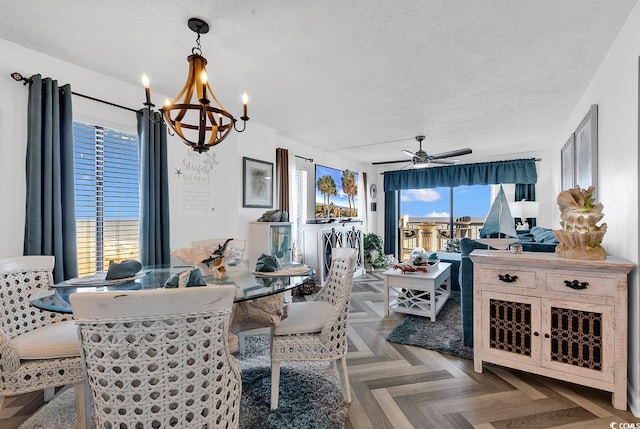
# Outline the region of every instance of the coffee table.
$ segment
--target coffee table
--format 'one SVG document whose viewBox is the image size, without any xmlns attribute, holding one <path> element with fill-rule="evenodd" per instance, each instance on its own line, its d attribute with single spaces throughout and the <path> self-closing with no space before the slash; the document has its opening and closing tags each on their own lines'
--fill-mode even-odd
<svg viewBox="0 0 640 429">
<path fill-rule="evenodd" d="M 385 288 L 385 314 L 389 315 L 390 309 L 396 312 L 428 317 L 434 322 L 437 315 L 449 298 L 451 291 L 451 283 L 450 279 L 451 263 L 440 262 L 434 267 L 430 267 L 427 273 L 416 272 L 403 274 L 401 270 L 391 269 L 383 272 Z"/>
</svg>

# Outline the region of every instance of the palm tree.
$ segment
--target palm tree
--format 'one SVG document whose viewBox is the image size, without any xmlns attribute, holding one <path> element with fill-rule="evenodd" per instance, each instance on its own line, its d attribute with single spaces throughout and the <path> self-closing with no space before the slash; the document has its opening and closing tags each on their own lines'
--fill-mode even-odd
<svg viewBox="0 0 640 429">
<path fill-rule="evenodd" d="M 353 217 L 355 210 L 355 196 L 357 193 L 357 188 L 354 173 L 347 170 L 342 172 L 341 180 L 343 192 L 347 195 L 349 207 L 349 215 Z"/>
<path fill-rule="evenodd" d="M 325 175 L 318 178 L 317 183 L 317 189 L 324 195 L 325 217 L 329 217 L 329 213 L 330 195 L 337 195 L 337 190 L 336 183 L 330 175 Z"/>
</svg>

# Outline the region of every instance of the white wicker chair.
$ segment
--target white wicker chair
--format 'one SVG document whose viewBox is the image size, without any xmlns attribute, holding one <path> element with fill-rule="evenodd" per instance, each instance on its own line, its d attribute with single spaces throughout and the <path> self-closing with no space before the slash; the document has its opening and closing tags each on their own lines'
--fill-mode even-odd
<svg viewBox="0 0 640 429">
<path fill-rule="evenodd" d="M 287 308 L 288 317 L 271 330 L 271 410 L 278 409 L 280 363 L 284 361 L 330 361 L 335 364 L 339 358 L 341 362 L 337 367 L 341 382 L 344 398 L 347 403 L 351 402 L 350 389 L 346 362 L 347 342 L 347 322 L 354 269 L 356 250 L 349 248 L 334 248 L 332 252 L 332 263 L 326 282 L 312 301 L 289 304 Z"/>
<path fill-rule="evenodd" d="M 180 289 L 159 289 L 138 291 L 77 293 L 70 296 L 76 322 L 79 326 L 81 349 L 92 399 L 96 425 L 100 428 L 170 428 L 236 428 L 238 424 L 241 389 L 241 377 L 237 360 L 229 354 L 227 339 L 229 319 L 236 290 L 234 286 L 212 286 Z"/>
<path fill-rule="evenodd" d="M 0 409 L 5 397 L 45 389 L 45 401 L 52 398 L 53 387 L 76 384 L 78 418 L 80 423 L 84 419 L 83 386 L 83 373 L 76 327 L 70 316 L 41 310 L 30 305 L 29 296 L 35 291 L 46 288 L 52 284 L 53 256 L 22 256 L 0 259 L 0 307 L 2 311 L 0 319 Z"/>
</svg>

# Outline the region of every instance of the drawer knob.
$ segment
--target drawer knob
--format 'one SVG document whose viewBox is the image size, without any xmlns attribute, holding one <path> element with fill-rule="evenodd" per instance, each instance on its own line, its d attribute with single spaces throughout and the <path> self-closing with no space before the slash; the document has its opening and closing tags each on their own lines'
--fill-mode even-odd
<svg viewBox="0 0 640 429">
<path fill-rule="evenodd" d="M 512 276 L 507 273 L 503 275 L 501 274 L 498 275 L 499 280 L 503 281 L 504 282 L 511 283 L 516 281 L 518 277 L 516 276 Z"/>
<path fill-rule="evenodd" d="M 550 338 L 550 335 L 547 333 L 545 333 L 544 336 L 546 339 Z"/>
<path fill-rule="evenodd" d="M 572 289 L 579 290 L 586 289 L 590 283 L 586 282 L 580 282 L 577 280 L 570 281 L 568 280 L 564 280 L 565 286 L 570 288 Z"/>
</svg>

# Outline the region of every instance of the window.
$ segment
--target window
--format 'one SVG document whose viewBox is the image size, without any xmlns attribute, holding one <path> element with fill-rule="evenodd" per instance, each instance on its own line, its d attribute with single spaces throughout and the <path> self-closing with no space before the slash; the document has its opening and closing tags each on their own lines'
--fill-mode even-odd
<svg viewBox="0 0 640 429">
<path fill-rule="evenodd" d="M 139 259 L 139 164 L 139 149 L 138 138 L 136 134 L 111 129 L 95 125 L 74 121 L 73 131 L 74 135 L 75 184 L 78 267 L 80 275 L 106 270 L 110 261 L 118 262 L 125 259 Z"/>
<path fill-rule="evenodd" d="M 492 185 L 477 185 L 473 186 L 461 186 L 454 188 L 442 188 L 407 190 L 401 190 L 401 212 L 408 215 L 412 218 L 417 218 L 421 221 L 436 218 L 448 221 L 451 213 L 451 191 L 453 191 L 453 217 L 469 216 L 484 219 L 488 213 L 492 200 Z"/>
<path fill-rule="evenodd" d="M 438 223 L 438 231 L 445 231 L 444 235 L 433 234 L 431 249 L 441 251 L 449 237 L 446 232 L 450 227 L 451 218 L 456 219 L 462 217 L 469 216 L 472 222 L 464 236 L 477 237 L 479 229 L 489 211 L 493 200 L 492 185 L 476 185 L 472 186 L 460 186 L 453 188 L 446 187 L 429 189 L 400 190 L 401 201 L 400 210 L 401 216 L 408 216 L 408 221 L 414 223 L 428 221 Z"/>
<path fill-rule="evenodd" d="M 293 183 L 292 190 L 292 211 L 291 215 L 292 229 L 292 236 L 294 239 L 292 255 L 294 261 L 298 261 L 302 260 L 303 250 L 303 238 L 302 225 L 306 222 L 307 216 L 307 171 L 297 167 L 292 170 Z"/>
</svg>

